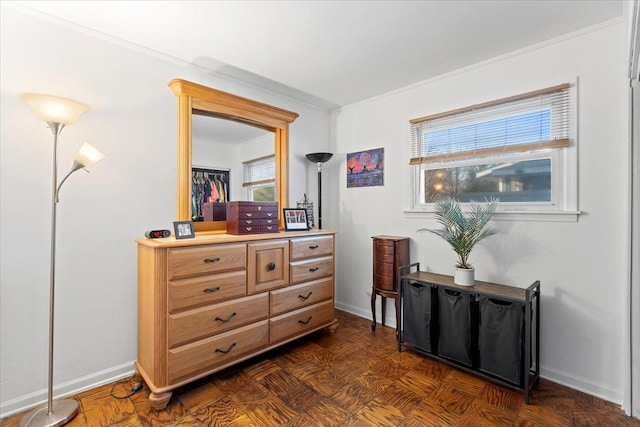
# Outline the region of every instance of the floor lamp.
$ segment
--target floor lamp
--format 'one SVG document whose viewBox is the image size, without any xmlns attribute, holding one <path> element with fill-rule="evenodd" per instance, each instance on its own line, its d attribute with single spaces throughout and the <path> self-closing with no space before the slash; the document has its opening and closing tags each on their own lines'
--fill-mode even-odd
<svg viewBox="0 0 640 427">
<path fill-rule="evenodd" d="M 312 162 L 317 163 L 318 183 L 318 229 L 322 229 L 322 191 L 321 193 L 322 181 L 321 177 L 322 175 L 322 164 L 326 162 L 332 158 L 333 154 L 331 153 L 309 153 L 311 154 L 306 154 L 306 158 Z"/>
<path fill-rule="evenodd" d="M 54 136 L 53 145 L 53 164 L 51 226 L 50 281 L 49 334 L 48 396 L 47 403 L 35 408 L 21 419 L 20 426 L 62 426 L 74 418 L 78 410 L 78 401 L 71 399 L 53 400 L 53 366 L 55 287 L 56 209 L 60 189 L 68 177 L 77 170 L 87 167 L 104 158 L 104 155 L 90 144 L 84 143 L 80 150 L 76 153 L 71 170 L 58 185 L 57 172 L 57 149 L 58 137 L 65 126 L 73 123 L 89 109 L 88 105 L 68 99 L 54 96 L 29 93 L 19 95 L 49 127 Z"/>
</svg>

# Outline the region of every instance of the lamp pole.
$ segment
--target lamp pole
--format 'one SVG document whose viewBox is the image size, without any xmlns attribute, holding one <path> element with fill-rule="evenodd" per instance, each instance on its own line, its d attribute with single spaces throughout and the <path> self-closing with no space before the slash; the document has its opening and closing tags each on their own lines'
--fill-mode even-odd
<svg viewBox="0 0 640 427">
<path fill-rule="evenodd" d="M 318 229 L 322 229 L 322 164 L 326 162 L 332 158 L 333 154 L 331 153 L 311 153 L 306 155 L 307 159 L 317 164 L 318 184 Z"/>
<path fill-rule="evenodd" d="M 318 202 L 319 200 L 318 207 L 318 229 L 322 229 L 322 202 L 321 204 L 322 196 L 322 163 L 318 161 L 317 165 L 318 185 Z"/>
<path fill-rule="evenodd" d="M 49 317 L 49 353 L 48 376 L 48 399 L 47 414 L 53 414 L 53 366 L 54 344 L 54 321 L 55 299 L 55 273 L 56 265 L 55 261 L 56 247 L 56 239 L 57 192 L 58 188 L 57 183 L 57 153 L 58 137 L 64 128 L 63 124 L 52 122 L 47 122 L 54 136 L 53 149 L 53 175 L 52 179 L 51 226 L 50 259 L 50 294 Z M 64 403 L 65 407 L 63 411 L 72 413 L 68 420 L 73 418 L 77 412 L 78 404 L 75 400 L 65 400 L 61 402 L 73 402 L 71 403 Z"/>
</svg>

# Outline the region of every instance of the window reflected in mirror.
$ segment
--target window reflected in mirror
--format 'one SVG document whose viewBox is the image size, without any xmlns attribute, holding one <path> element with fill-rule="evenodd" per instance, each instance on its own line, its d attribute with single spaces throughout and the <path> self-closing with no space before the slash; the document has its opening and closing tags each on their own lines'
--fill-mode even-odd
<svg viewBox="0 0 640 427">
<path fill-rule="evenodd" d="M 251 160 L 244 162 L 244 181 L 243 186 L 246 192 L 246 200 L 253 201 L 275 201 L 275 157 L 272 155 Z"/>
</svg>

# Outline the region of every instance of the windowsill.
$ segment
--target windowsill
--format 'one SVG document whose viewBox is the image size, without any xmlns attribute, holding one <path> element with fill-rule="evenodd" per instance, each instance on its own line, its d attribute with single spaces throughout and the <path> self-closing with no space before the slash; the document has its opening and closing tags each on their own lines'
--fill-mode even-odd
<svg viewBox="0 0 640 427">
<path fill-rule="evenodd" d="M 581 211 L 550 211 L 520 210 L 503 210 L 495 212 L 493 219 L 499 221 L 521 221 L 544 222 L 577 222 Z M 434 212 L 426 210 L 404 210 L 405 218 L 435 218 Z"/>
</svg>

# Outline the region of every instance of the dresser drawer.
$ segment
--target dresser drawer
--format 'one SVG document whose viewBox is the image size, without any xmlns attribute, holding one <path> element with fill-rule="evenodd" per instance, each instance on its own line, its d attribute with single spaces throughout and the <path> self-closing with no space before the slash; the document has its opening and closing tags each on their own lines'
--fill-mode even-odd
<svg viewBox="0 0 640 427">
<path fill-rule="evenodd" d="M 267 226 L 278 226 L 278 222 L 277 217 L 269 217 L 267 218 L 261 218 L 260 221 L 260 225 L 264 227 Z"/>
<path fill-rule="evenodd" d="M 170 313 L 189 308 L 218 302 L 246 295 L 246 270 L 234 271 L 210 275 L 177 280 L 169 281 L 168 286 L 168 309 Z"/>
<path fill-rule="evenodd" d="M 321 237 L 298 238 L 290 240 L 290 249 L 291 259 L 294 260 L 332 254 L 334 249 L 333 236 L 319 236 Z"/>
<path fill-rule="evenodd" d="M 274 206 L 268 206 L 264 208 L 263 209 L 260 213 L 260 218 L 262 219 L 266 219 L 275 220 L 277 223 L 278 213 L 278 209 L 277 204 Z"/>
<path fill-rule="evenodd" d="M 172 279 L 231 270 L 244 269 L 246 265 L 246 248 L 245 244 L 230 244 L 226 245 L 212 245 L 184 248 L 173 248 L 168 250 L 168 278 Z"/>
<path fill-rule="evenodd" d="M 273 225 L 261 225 L 260 228 L 260 233 L 276 233 L 279 231 L 277 223 Z"/>
<path fill-rule="evenodd" d="M 249 234 L 256 234 L 260 233 L 260 225 L 242 226 L 238 225 L 237 227 L 233 228 L 233 230 L 227 230 L 228 233 L 236 234 L 240 235 Z"/>
<path fill-rule="evenodd" d="M 272 316 L 315 304 L 322 301 L 333 297 L 334 289 L 333 276 L 328 278 L 320 279 L 312 282 L 277 290 L 270 293 L 270 315 Z"/>
<path fill-rule="evenodd" d="M 333 275 L 333 256 L 324 256 L 326 257 L 316 258 L 300 261 L 290 262 L 290 283 L 292 284 L 304 282 L 321 278 Z"/>
<path fill-rule="evenodd" d="M 239 219 L 238 223 L 240 227 L 255 227 L 278 226 L 277 218 L 268 217 L 270 218 L 247 218 Z"/>
<path fill-rule="evenodd" d="M 168 316 L 168 344 L 171 348 L 226 331 L 267 318 L 269 313 L 269 298 L 268 293 L 237 299 Z"/>
<path fill-rule="evenodd" d="M 375 251 L 375 259 L 379 261 L 394 264 L 395 254 L 393 243 L 392 245 L 380 245 L 376 242 Z"/>
<path fill-rule="evenodd" d="M 374 281 L 373 286 L 378 289 L 392 291 L 397 291 L 394 282 L 394 277 L 380 274 L 374 274 Z"/>
<path fill-rule="evenodd" d="M 395 276 L 393 259 L 389 262 L 385 262 L 379 258 L 374 264 L 374 282 L 373 287 L 384 290 L 397 291 L 396 286 L 394 282 Z M 390 256 L 393 258 L 393 255 Z"/>
<path fill-rule="evenodd" d="M 251 217 L 253 218 L 240 218 L 238 221 L 239 226 L 242 227 L 258 227 L 260 224 L 260 218 L 255 218 Z"/>
<path fill-rule="evenodd" d="M 217 366 L 258 350 L 267 346 L 269 339 L 269 320 L 264 320 L 259 322 L 252 324 L 174 349 L 169 351 L 168 355 L 167 378 L 170 384 L 189 377 L 198 373 L 213 369 Z"/>
<path fill-rule="evenodd" d="M 246 225 L 242 226 L 240 225 L 232 229 L 228 229 L 228 232 L 232 234 L 245 235 L 250 234 L 254 234 L 275 233 L 279 232 L 278 224 L 268 225 L 260 225 L 256 221 L 256 225 Z"/>
<path fill-rule="evenodd" d="M 232 201 L 227 203 L 227 214 L 232 213 L 240 218 L 252 218 L 271 217 L 275 213 L 277 218 L 278 206 L 278 202 L 264 202 L 242 201 Z"/>
<path fill-rule="evenodd" d="M 334 320 L 334 309 L 333 300 L 329 300 L 279 316 L 270 319 L 270 343 L 275 343 L 330 322 Z"/>
<path fill-rule="evenodd" d="M 247 249 L 249 256 L 249 260 L 247 268 L 247 292 L 249 295 L 283 287 L 289 285 L 289 270 L 287 261 L 289 257 L 289 246 L 287 240 L 267 240 L 259 242 L 255 242 L 247 244 Z"/>
</svg>

